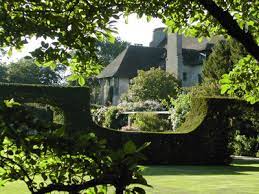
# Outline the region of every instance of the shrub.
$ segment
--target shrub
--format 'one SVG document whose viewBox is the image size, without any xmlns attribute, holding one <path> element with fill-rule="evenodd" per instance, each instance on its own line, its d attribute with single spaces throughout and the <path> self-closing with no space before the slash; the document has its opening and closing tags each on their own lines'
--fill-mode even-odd
<svg viewBox="0 0 259 194">
<path fill-rule="evenodd" d="M 233 141 L 230 145 L 233 150 L 233 153 L 236 155 L 252 156 L 253 157 L 257 155 L 258 149 L 259 137 L 250 137 L 245 135 L 241 135 L 239 131 L 236 131 L 236 133 L 234 135 Z"/>
<path fill-rule="evenodd" d="M 165 107 L 160 103 L 156 101 L 152 100 L 145 100 L 147 101 L 130 102 L 124 101 L 117 105 L 119 107 L 124 111 L 158 111 L 165 110 Z"/>
<path fill-rule="evenodd" d="M 148 71 L 144 71 L 142 70 L 138 71 L 138 75 L 132 80 L 132 85 L 130 85 L 129 89 L 124 98 L 128 101 L 133 101 L 133 102 L 150 100 L 154 100 L 159 101 L 164 99 L 168 99 L 168 95 L 169 96 L 175 97 L 177 95 L 179 87 L 179 81 L 171 74 L 159 68 L 155 69 L 156 68 L 152 68 Z"/>
<path fill-rule="evenodd" d="M 105 106 L 98 109 L 92 110 L 92 112 L 93 120 L 99 125 L 106 127 L 115 129 L 119 129 L 127 123 L 126 116 L 127 115 L 124 115 L 120 114 L 121 110 L 119 107 L 115 106 L 105 107 Z"/>
<path fill-rule="evenodd" d="M 137 128 L 142 131 L 164 131 L 169 129 L 171 127 L 168 121 L 169 120 L 163 119 L 158 115 L 154 113 L 150 113 L 146 112 L 147 113 L 137 113 L 133 115 L 131 115 L 131 119 L 134 120 L 132 126 L 135 128 Z"/>
<path fill-rule="evenodd" d="M 171 115 L 170 113 L 169 120 L 171 121 L 172 127 L 170 128 L 175 131 L 185 120 L 187 114 L 190 110 L 191 98 L 189 94 L 181 94 L 179 95 L 178 95 L 177 99 L 171 99 L 171 103 L 173 107 L 170 109 Z"/>
<path fill-rule="evenodd" d="M 93 109 L 91 109 L 91 113 L 92 115 L 93 121 L 99 125 L 103 126 L 103 124 L 105 120 L 105 113 L 108 109 L 108 107 L 104 106 L 99 108 Z"/>
<path fill-rule="evenodd" d="M 117 129 L 121 128 L 124 124 L 125 122 L 124 115 L 121 115 L 120 113 L 120 109 L 118 107 L 114 106 L 110 106 L 104 114 L 105 117 L 103 125 L 105 127 L 114 128 L 112 129 Z"/>
<path fill-rule="evenodd" d="M 10 94 L 16 97 L 25 95 L 28 98 L 19 98 L 32 101 L 41 99 L 59 106 L 64 111 L 65 119 L 64 127 L 58 128 L 53 123 L 40 120 L 36 116 L 30 109 L 13 100 L 0 100 L 0 167 L 1 171 L 0 176 L 1 183 L 9 181 L 23 181 L 27 186 L 31 193 L 50 193 L 53 191 L 61 191 L 75 193 L 79 193 L 83 190 L 88 193 L 87 188 L 94 187 L 100 185 L 112 185 L 116 188 L 116 193 L 125 193 L 126 187 L 134 183 L 148 186 L 146 181 L 141 174 L 137 163 L 143 160 L 144 156 L 140 153 L 148 144 L 138 147 L 132 142 L 127 143 L 113 151 L 106 147 L 106 141 L 97 137 L 87 129 L 92 128 L 93 124 L 88 116 L 90 114 L 88 106 L 83 103 L 80 103 L 80 99 L 87 99 L 87 96 L 79 95 L 80 91 L 85 95 L 84 88 L 61 88 L 34 86 L 25 86 L 3 85 L 2 92 L 0 97 L 5 98 Z M 66 95 L 74 94 L 65 100 L 69 101 L 65 104 L 63 100 L 62 89 Z M 144 190 L 138 187 L 133 187 L 130 192 L 140 191 L 142 194 Z M 53 91 L 55 95 L 46 95 Z M 74 90 L 78 92 L 70 92 Z"/>
</svg>

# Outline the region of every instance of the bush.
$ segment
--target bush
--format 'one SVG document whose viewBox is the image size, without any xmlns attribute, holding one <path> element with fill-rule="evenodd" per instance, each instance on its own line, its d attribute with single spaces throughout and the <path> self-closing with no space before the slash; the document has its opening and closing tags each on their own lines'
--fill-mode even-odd
<svg viewBox="0 0 259 194">
<path fill-rule="evenodd" d="M 233 150 L 234 155 L 239 155 L 250 156 L 255 157 L 256 156 L 258 151 L 259 137 L 250 137 L 245 135 L 241 135 L 239 131 L 236 131 L 235 135 L 234 136 L 233 141 L 230 145 Z"/>
<path fill-rule="evenodd" d="M 190 106 L 191 102 L 191 98 L 189 94 L 181 94 L 179 95 L 178 95 L 177 99 L 171 99 L 171 103 L 173 107 L 171 108 L 170 109 L 171 115 L 170 113 L 169 120 L 171 121 L 172 127 L 171 127 L 174 132 L 185 120 L 187 114 L 190 110 L 191 108 Z"/>
<path fill-rule="evenodd" d="M 160 103 L 156 101 L 152 100 L 145 100 L 147 101 L 131 102 L 124 101 L 117 105 L 120 108 L 124 111 L 158 111 L 165 110 L 165 107 Z"/>
<path fill-rule="evenodd" d="M 129 142 L 120 147 L 113 150 L 107 148 L 105 140 L 99 138 L 88 130 L 93 128 L 93 124 L 90 117 L 88 92 L 83 88 L 63 88 L 40 86 L 28 86 L 7 85 L 3 84 L 1 88 L 0 115 L 0 167 L 1 171 L 0 176 L 1 183 L 12 181 L 23 181 L 27 186 L 31 193 L 52 193 L 52 191 L 62 191 L 66 192 L 79 193 L 83 190 L 88 194 L 88 188 L 100 185 L 104 186 L 111 185 L 115 187 L 116 193 L 122 193 L 127 189 L 128 193 L 137 191 L 144 192 L 144 190 L 138 187 L 132 188 L 130 192 L 126 187 L 133 183 L 147 186 L 147 182 L 140 173 L 137 163 L 143 160 L 144 156 L 140 152 L 149 144 L 145 144 L 141 147 L 137 147 L 133 142 Z M 53 123 L 40 120 L 36 116 L 30 109 L 13 100 L 2 100 L 10 97 L 9 95 L 25 100 L 46 102 L 57 106 L 63 110 L 65 118 L 64 127 L 58 128 Z M 88 103 L 80 102 L 80 99 L 86 100 Z"/>
<path fill-rule="evenodd" d="M 174 76 L 174 75 L 167 72 L 159 68 L 155 69 L 156 68 L 152 68 L 148 71 L 144 71 L 142 70 L 138 71 L 138 73 L 137 77 L 133 78 L 132 83 L 132 85 L 130 85 L 129 89 L 124 98 L 128 101 L 138 102 L 139 101 L 153 100 L 158 101 L 165 99 L 168 99 L 168 95 L 169 96 L 175 97 L 177 95 L 179 87 L 179 82 Z"/>
<path fill-rule="evenodd" d="M 103 107 L 91 109 L 91 113 L 92 115 L 93 121 L 99 125 L 103 126 L 103 124 L 105 120 L 105 113 L 108 109 L 108 107 L 104 106 Z"/>
<path fill-rule="evenodd" d="M 170 125 L 168 121 L 168 120 L 160 118 L 162 117 L 160 116 L 155 113 L 151 113 L 145 112 L 147 113 L 137 113 L 133 115 L 131 115 L 131 119 L 133 120 L 133 125 L 132 123 L 133 128 L 136 128 L 142 131 L 164 131 L 170 129 Z"/>
<path fill-rule="evenodd" d="M 122 109 L 116 106 L 105 107 L 105 106 L 98 109 L 92 110 L 93 121 L 102 126 L 105 127 L 116 129 L 119 129 L 127 123 L 126 115 L 124 115 L 120 114 L 121 110 Z"/>
<path fill-rule="evenodd" d="M 125 126 L 126 122 L 125 116 L 127 115 L 121 115 L 120 112 L 121 111 L 118 107 L 114 106 L 112 106 L 108 108 L 104 115 L 105 117 L 104 121 L 103 126 L 106 127 L 114 129 L 120 129 L 124 124 Z"/>
</svg>

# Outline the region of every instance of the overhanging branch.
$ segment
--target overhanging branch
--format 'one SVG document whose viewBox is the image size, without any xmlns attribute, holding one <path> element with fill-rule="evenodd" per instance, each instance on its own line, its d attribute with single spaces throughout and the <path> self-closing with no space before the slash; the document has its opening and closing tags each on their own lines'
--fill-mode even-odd
<svg viewBox="0 0 259 194">
<path fill-rule="evenodd" d="M 252 56 L 259 62 L 259 47 L 251 33 L 241 29 L 237 22 L 229 12 L 224 10 L 220 7 L 212 0 L 197 0 L 197 2 L 203 6 L 221 25 L 227 32 L 228 34 L 241 43 Z"/>
</svg>

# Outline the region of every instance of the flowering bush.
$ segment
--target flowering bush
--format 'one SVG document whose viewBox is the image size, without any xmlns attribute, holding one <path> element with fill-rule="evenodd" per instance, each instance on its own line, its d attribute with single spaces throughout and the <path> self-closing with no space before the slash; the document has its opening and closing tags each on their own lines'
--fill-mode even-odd
<svg viewBox="0 0 259 194">
<path fill-rule="evenodd" d="M 104 127 L 110 127 L 108 128 L 118 129 L 125 125 L 127 122 L 125 116 L 127 115 L 122 115 L 121 112 L 122 111 L 120 107 L 116 106 L 113 106 L 107 107 L 104 106 L 100 108 L 95 110 L 92 110 L 92 113 L 93 121 L 100 125 Z"/>
<path fill-rule="evenodd" d="M 147 101 L 131 102 L 124 101 L 119 104 L 118 103 L 118 107 L 124 111 L 158 111 L 165 110 L 165 107 L 160 103 L 156 101 L 152 100 L 145 100 Z"/>
<path fill-rule="evenodd" d="M 91 112 L 92 117 L 94 122 L 97 123 L 97 124 L 102 126 L 104 122 L 105 118 L 105 113 L 108 109 L 108 107 L 104 106 L 103 107 L 96 109 L 92 109 Z"/>
<path fill-rule="evenodd" d="M 175 131 L 185 120 L 187 114 L 190 110 L 190 94 L 180 94 L 177 99 L 171 99 L 171 106 L 172 106 L 169 110 L 171 113 L 169 117 L 169 119 L 171 122 L 172 126 L 172 130 L 174 130 Z"/>
</svg>

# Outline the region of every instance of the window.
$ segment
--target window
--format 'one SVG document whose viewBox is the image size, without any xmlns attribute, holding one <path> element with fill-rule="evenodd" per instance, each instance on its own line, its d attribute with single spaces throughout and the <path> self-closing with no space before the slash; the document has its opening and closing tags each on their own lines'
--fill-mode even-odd
<svg viewBox="0 0 259 194">
<path fill-rule="evenodd" d="M 187 73 L 185 72 L 183 72 L 183 81 L 186 81 L 187 79 Z"/>
</svg>

